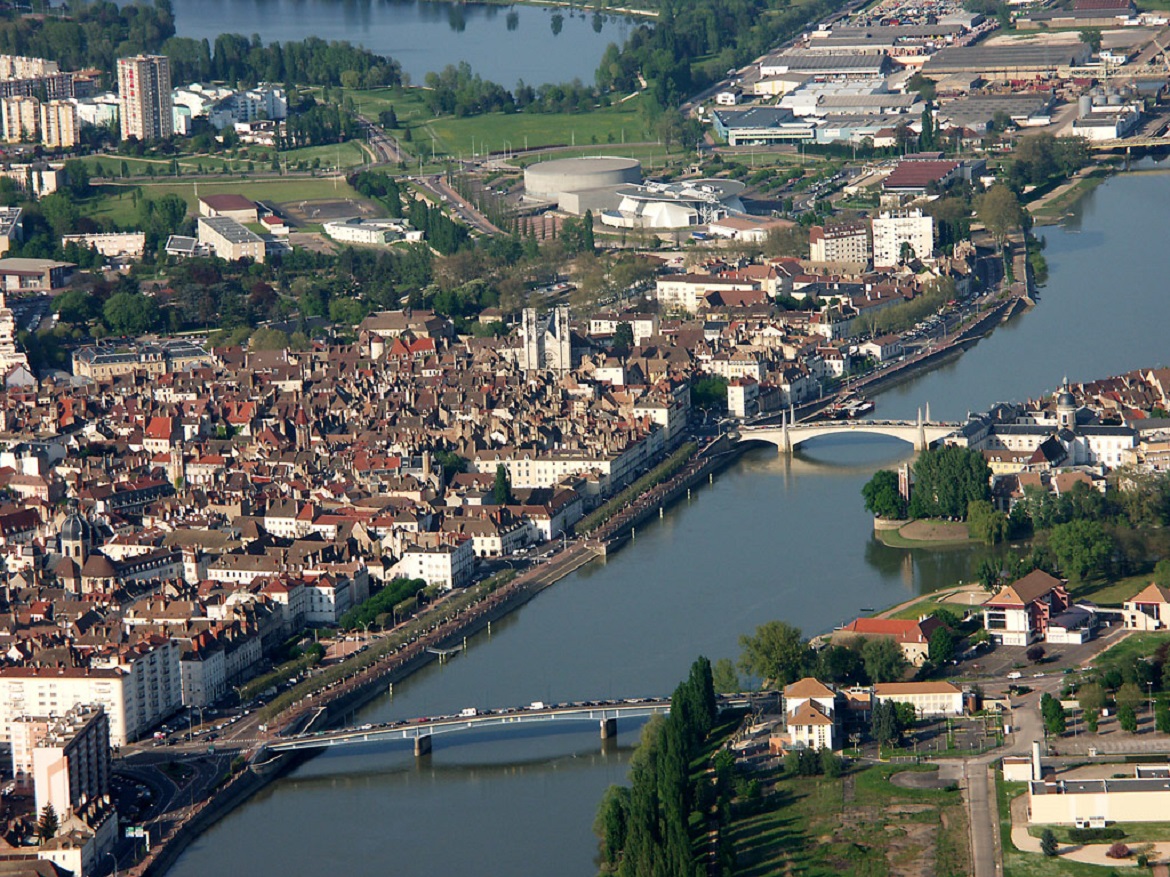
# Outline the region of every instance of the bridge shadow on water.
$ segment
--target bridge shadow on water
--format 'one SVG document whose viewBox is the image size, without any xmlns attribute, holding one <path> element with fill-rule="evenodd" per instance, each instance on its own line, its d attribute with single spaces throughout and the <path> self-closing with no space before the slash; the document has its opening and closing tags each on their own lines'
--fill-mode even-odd
<svg viewBox="0 0 1170 877">
<path fill-rule="evenodd" d="M 362 780 L 373 783 L 410 776 L 436 777 L 446 775 L 487 779 L 493 777 L 545 772 L 586 770 L 604 764 L 624 764 L 635 749 L 643 719 L 630 719 L 619 723 L 619 738 L 599 740 L 597 728 L 567 722 L 559 727 L 531 726 L 513 731 L 487 730 L 435 735 L 433 754 L 415 758 L 410 740 L 385 741 L 326 751 L 303 764 L 277 783 L 308 789 L 315 786 Z"/>
</svg>

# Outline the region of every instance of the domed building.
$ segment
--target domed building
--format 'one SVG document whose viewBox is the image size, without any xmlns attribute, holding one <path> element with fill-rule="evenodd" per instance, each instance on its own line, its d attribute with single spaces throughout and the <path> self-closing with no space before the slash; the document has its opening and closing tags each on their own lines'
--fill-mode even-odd
<svg viewBox="0 0 1170 877">
<path fill-rule="evenodd" d="M 94 548 L 95 532 L 93 525 L 83 516 L 75 510 L 66 517 L 61 526 L 60 533 L 60 551 L 67 558 L 75 561 L 79 566 L 83 565 Z"/>
<path fill-rule="evenodd" d="M 1067 376 L 1056 398 L 1056 407 L 1057 419 L 1059 428 L 1075 431 L 1077 423 L 1077 402 L 1070 390 Z"/>
</svg>

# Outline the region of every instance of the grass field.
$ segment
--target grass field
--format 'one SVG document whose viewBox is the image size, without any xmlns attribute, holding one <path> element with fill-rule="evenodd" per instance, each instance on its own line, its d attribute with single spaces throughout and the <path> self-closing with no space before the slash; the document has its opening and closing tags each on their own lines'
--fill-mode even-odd
<svg viewBox="0 0 1170 877">
<path fill-rule="evenodd" d="M 915 520 L 904 525 L 896 531 L 880 531 L 875 534 L 882 542 L 890 547 L 901 548 L 939 547 L 949 545 L 965 545 L 973 541 L 969 534 L 967 525 L 963 523 L 939 521 Z"/>
<path fill-rule="evenodd" d="M 1094 662 L 1095 666 L 1099 668 L 1106 668 L 1127 662 L 1135 657 L 1143 657 L 1153 654 L 1160 645 L 1167 642 L 1170 638 L 1165 632 L 1134 632 L 1098 656 Z"/>
<path fill-rule="evenodd" d="M 241 194 L 248 198 L 282 203 L 306 201 L 348 199 L 363 200 L 344 180 L 317 178 L 292 177 L 283 179 L 255 180 L 240 179 L 226 180 L 192 180 L 182 183 L 175 182 L 141 183 L 130 185 L 108 185 L 100 187 L 98 195 L 78 203 L 83 214 L 98 218 L 108 218 L 122 226 L 136 223 L 137 211 L 132 194 L 136 188 L 144 197 L 154 200 L 169 194 L 176 194 L 185 199 L 192 215 L 198 212 L 195 186 L 201 195 L 224 193 Z"/>
<path fill-rule="evenodd" d="M 1071 590 L 1077 598 L 1088 597 L 1100 605 L 1111 606 L 1121 606 L 1148 585 L 1152 578 L 1151 574 L 1147 573 L 1132 576 L 1101 584 L 1093 584 L 1080 586 Z"/>
<path fill-rule="evenodd" d="M 905 789 L 892 785 L 887 777 L 906 768 L 902 766 L 878 765 L 837 779 L 792 777 L 780 779 L 759 813 L 736 817 L 730 829 L 737 855 L 737 876 L 758 877 L 774 874 L 800 874 L 804 877 L 828 877 L 832 875 L 881 875 L 892 873 L 938 877 L 956 877 L 969 873 L 966 814 L 958 791 Z"/>
</svg>

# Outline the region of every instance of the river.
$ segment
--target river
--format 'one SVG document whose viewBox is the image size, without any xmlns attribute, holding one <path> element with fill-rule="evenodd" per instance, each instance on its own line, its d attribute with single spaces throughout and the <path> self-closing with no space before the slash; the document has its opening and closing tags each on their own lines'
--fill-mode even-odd
<svg viewBox="0 0 1170 877">
<path fill-rule="evenodd" d="M 634 23 L 625 17 L 521 5 L 510 7 L 470 3 L 429 2 L 425 0 L 177 0 L 174 5 L 177 36 L 212 41 L 221 33 L 260 34 L 265 42 L 299 41 L 313 35 L 326 40 L 345 40 L 397 60 L 415 83 L 422 84 L 425 74 L 465 60 L 478 75 L 512 89 L 520 78 L 532 85 L 567 82 L 577 79 L 591 85 L 603 52 L 609 43 L 623 44 Z M 553 18 L 559 14 L 563 28 L 557 33 Z"/>
<path fill-rule="evenodd" d="M 980 549 L 900 552 L 875 542 L 858 491 L 874 470 L 906 459 L 908 447 L 892 440 L 844 437 L 815 442 L 789 463 L 766 450 L 753 453 L 640 533 L 623 551 L 564 580 L 472 643 L 468 653 L 419 673 L 358 715 L 357 721 L 378 721 L 489 706 L 669 693 L 699 652 L 713 659 L 737 654 L 737 636 L 770 619 L 786 619 L 811 634 L 825 631 L 868 607 L 882 607 L 970 575 Z M 603 749 L 595 727 L 547 736 L 494 733 L 436 738 L 434 755 L 417 763 L 401 743 L 320 756 L 281 780 L 212 829 L 179 859 L 174 877 L 227 873 L 315 875 L 324 867 L 354 875 L 593 875 L 595 842 L 589 830 L 596 805 L 606 785 L 621 781 L 637 728 L 623 728 L 616 745 Z M 1161 273 L 1165 206 L 1170 200 L 1170 174 L 1144 173 L 1115 177 L 1086 198 L 1064 226 L 1045 229 L 1050 277 L 1039 307 L 1001 328 L 955 362 L 879 397 L 879 416 L 910 416 L 928 400 L 935 417 L 958 417 L 996 401 L 1050 392 L 1066 373 L 1072 380 L 1100 377 L 1163 361 L 1170 306 Z"/>
</svg>

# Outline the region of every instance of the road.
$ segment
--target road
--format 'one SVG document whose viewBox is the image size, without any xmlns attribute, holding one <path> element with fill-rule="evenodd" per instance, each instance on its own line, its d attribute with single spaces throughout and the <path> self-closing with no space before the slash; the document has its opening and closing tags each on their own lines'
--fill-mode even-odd
<svg viewBox="0 0 1170 877">
<path fill-rule="evenodd" d="M 442 174 L 415 178 L 416 182 L 441 202 L 445 201 L 455 215 L 476 230 L 484 234 L 505 234 L 505 232 L 493 224 L 476 208 L 445 182 Z"/>
<path fill-rule="evenodd" d="M 395 141 L 386 134 L 385 130 L 372 120 L 365 116 L 359 114 L 357 118 L 367 131 L 369 146 L 378 154 L 378 164 L 397 164 L 405 160 L 404 154 L 399 149 Z"/>
</svg>

